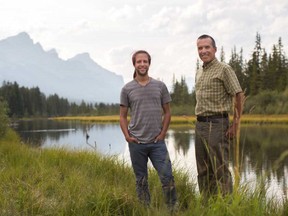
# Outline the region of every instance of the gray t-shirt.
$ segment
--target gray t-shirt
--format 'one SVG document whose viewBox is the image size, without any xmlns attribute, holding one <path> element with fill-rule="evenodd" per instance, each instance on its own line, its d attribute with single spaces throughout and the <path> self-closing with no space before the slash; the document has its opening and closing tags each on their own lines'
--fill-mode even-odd
<svg viewBox="0 0 288 216">
<path fill-rule="evenodd" d="M 128 129 L 131 136 L 137 138 L 139 142 L 144 143 L 153 143 L 157 135 L 161 132 L 162 126 L 162 116 L 163 112 L 162 105 L 171 102 L 171 98 L 166 85 L 162 82 L 151 78 L 150 82 L 145 86 L 141 86 L 135 79 L 126 84 L 122 89 L 120 97 L 120 105 L 125 106 L 130 108 L 130 116 L 131 116 Z"/>
</svg>

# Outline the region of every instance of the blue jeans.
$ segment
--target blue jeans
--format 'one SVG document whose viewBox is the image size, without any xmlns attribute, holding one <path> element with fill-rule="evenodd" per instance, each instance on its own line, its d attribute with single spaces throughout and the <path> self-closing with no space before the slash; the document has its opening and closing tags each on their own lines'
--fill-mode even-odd
<svg viewBox="0 0 288 216">
<path fill-rule="evenodd" d="M 136 178 L 136 189 L 139 200 L 148 206 L 150 203 L 150 195 L 148 183 L 148 166 L 147 168 L 148 158 L 149 158 L 157 172 L 161 182 L 162 186 L 163 193 L 165 197 L 165 201 L 168 207 L 173 207 L 176 202 L 176 190 L 174 182 L 174 178 L 172 172 L 172 167 L 168 151 L 164 139 L 156 143 L 140 144 L 133 143 L 129 143 L 129 148 L 132 165 Z"/>
</svg>

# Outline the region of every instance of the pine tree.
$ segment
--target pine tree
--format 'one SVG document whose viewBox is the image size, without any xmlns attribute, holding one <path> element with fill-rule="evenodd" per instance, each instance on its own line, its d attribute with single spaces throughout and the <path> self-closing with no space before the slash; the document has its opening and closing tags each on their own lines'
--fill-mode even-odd
<svg viewBox="0 0 288 216">
<path fill-rule="evenodd" d="M 248 86 L 247 91 L 248 94 L 255 95 L 259 92 L 262 81 L 261 78 L 260 63 L 260 59 L 262 51 L 261 44 L 261 37 L 259 33 L 257 33 L 256 36 L 256 43 L 253 54 L 252 55 L 252 59 L 248 61 L 248 65 L 245 73 L 247 74 L 247 79 L 248 77 L 249 82 Z"/>
<path fill-rule="evenodd" d="M 231 57 L 229 61 L 229 65 L 232 67 L 235 72 L 240 84 L 242 88 L 243 89 L 247 89 L 248 85 L 246 77 L 244 73 L 243 53 L 243 52 L 242 48 L 239 54 L 238 54 L 236 50 L 236 48 L 235 46 L 231 52 Z"/>
<path fill-rule="evenodd" d="M 220 58 L 220 62 L 225 62 L 225 54 L 223 46 L 221 47 Z"/>
</svg>

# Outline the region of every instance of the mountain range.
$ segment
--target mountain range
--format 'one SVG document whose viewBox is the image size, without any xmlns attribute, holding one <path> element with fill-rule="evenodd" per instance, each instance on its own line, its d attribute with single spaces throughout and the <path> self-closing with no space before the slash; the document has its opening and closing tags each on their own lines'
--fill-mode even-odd
<svg viewBox="0 0 288 216">
<path fill-rule="evenodd" d="M 47 96 L 52 94 L 56 94 L 60 97 L 66 98 L 72 102 L 80 102 L 83 100 L 87 102 L 119 103 L 119 97 L 121 89 L 124 84 L 123 77 L 100 66 L 90 57 L 89 53 L 78 54 L 72 58 L 66 60 L 60 59 L 55 49 L 45 51 L 42 47 L 40 43 L 34 43 L 30 36 L 25 31 L 14 36 L 9 37 L 0 41 L 0 81 L 2 86 L 3 81 L 10 82 L 17 82 L 19 86 L 30 87 L 37 87 Z"/>
</svg>

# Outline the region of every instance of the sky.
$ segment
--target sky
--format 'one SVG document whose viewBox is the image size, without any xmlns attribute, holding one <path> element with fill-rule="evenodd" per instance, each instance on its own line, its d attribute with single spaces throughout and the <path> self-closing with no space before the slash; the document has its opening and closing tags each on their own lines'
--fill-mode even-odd
<svg viewBox="0 0 288 216">
<path fill-rule="evenodd" d="M 123 76 L 125 84 L 132 79 L 133 69 L 131 58 L 133 52 L 139 49 L 147 50 L 151 55 L 152 59 L 149 74 L 153 78 L 162 80 L 170 89 L 174 79 L 180 80 L 183 76 L 191 90 L 194 85 L 195 73 L 198 56 L 196 44 L 197 38 L 203 34 L 210 34 L 215 40 L 218 48 L 217 57 L 220 57 L 220 51 L 223 47 L 226 61 L 230 60 L 231 50 L 235 48 L 238 53 L 243 48 L 244 59 L 249 60 L 255 45 L 256 33 L 260 33 L 262 46 L 270 54 L 273 45 L 278 43 L 280 36 L 287 56 L 288 50 L 288 0 L 282 0 L 236 0 L 219 0 L 215 1 L 201 0 L 149 0 L 143 1 L 135 0 L 35 0 L 0 0 L 0 40 L 13 36 L 21 32 L 27 32 L 35 43 L 40 43 L 45 50 L 55 49 L 61 59 L 65 60 L 71 58 L 80 53 L 89 53 L 91 58 L 98 64 L 111 71 Z"/>
</svg>

